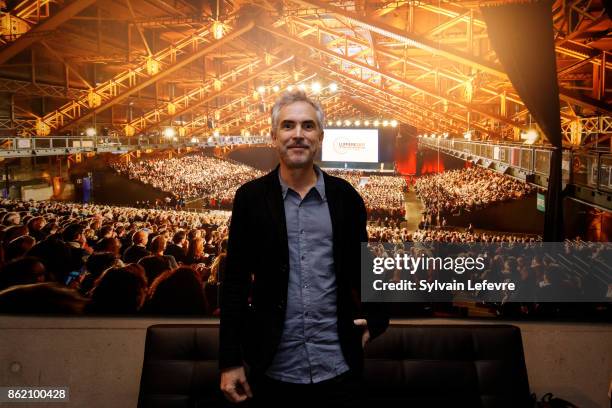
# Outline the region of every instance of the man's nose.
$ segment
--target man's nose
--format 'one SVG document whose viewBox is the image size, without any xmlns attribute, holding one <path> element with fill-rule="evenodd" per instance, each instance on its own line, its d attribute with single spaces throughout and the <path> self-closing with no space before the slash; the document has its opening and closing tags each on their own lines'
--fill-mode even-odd
<svg viewBox="0 0 612 408">
<path fill-rule="evenodd" d="M 303 136 L 303 131 L 301 127 L 302 126 L 298 124 L 297 126 L 296 124 L 294 136 L 296 138 L 302 138 Z"/>
</svg>

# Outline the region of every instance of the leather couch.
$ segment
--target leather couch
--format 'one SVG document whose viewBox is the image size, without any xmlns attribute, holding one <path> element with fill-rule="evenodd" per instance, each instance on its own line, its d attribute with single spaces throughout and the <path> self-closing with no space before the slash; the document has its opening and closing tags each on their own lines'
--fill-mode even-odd
<svg viewBox="0 0 612 408">
<path fill-rule="evenodd" d="M 367 407 L 397 407 L 416 408 L 425 407 L 516 408 L 531 407 L 520 329 L 509 325 L 404 325 L 392 324 L 387 332 L 367 345 L 364 375 L 364 399 Z M 147 329 L 145 352 L 140 388 L 139 407 L 206 407 L 229 406 L 219 390 L 219 375 L 217 365 L 218 343 L 218 325 L 154 325 Z"/>
</svg>

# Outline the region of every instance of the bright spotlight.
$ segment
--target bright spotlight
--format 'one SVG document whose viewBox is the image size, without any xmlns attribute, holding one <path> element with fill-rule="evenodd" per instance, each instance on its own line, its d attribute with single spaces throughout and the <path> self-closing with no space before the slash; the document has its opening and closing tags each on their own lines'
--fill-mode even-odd
<svg viewBox="0 0 612 408">
<path fill-rule="evenodd" d="M 313 82 L 311 85 L 311 89 L 312 93 L 317 94 L 321 92 L 321 84 L 318 82 Z"/>
<path fill-rule="evenodd" d="M 218 40 L 222 38 L 224 34 L 224 24 L 219 21 L 215 21 L 212 26 L 212 30 L 214 38 Z"/>
<path fill-rule="evenodd" d="M 360 120 L 356 120 L 354 123 L 356 127 L 359 127 L 361 125 L 361 121 Z"/>
<path fill-rule="evenodd" d="M 341 126 L 342 125 L 342 121 L 341 120 L 337 120 L 336 123 L 337 126 Z"/>
<path fill-rule="evenodd" d="M 328 127 L 329 126 L 332 126 L 333 124 L 333 120 L 332 122 L 331 120 L 327 122 Z"/>
<path fill-rule="evenodd" d="M 377 127 L 380 125 L 380 121 L 379 120 L 375 120 L 373 124 L 376 128 Z"/>
<path fill-rule="evenodd" d="M 291 92 L 293 91 L 294 87 L 293 85 L 289 85 L 287 88 L 288 91 Z"/>
<path fill-rule="evenodd" d="M 257 92 L 262 95 L 264 94 L 266 89 L 265 88 L 264 86 L 260 86 L 257 88 Z"/>
<path fill-rule="evenodd" d="M 383 127 L 387 127 L 389 125 L 389 121 L 387 120 L 383 120 L 382 125 L 383 123 Z"/>
<path fill-rule="evenodd" d="M 528 132 L 524 133 L 521 135 L 521 139 L 525 140 L 524 144 L 529 144 L 529 145 L 533 144 L 538 140 L 539 136 L 538 132 L 534 129 L 530 129 Z"/>
<path fill-rule="evenodd" d="M 191 139 L 191 143 L 198 143 L 198 139 L 196 137 L 192 137 Z"/>
<path fill-rule="evenodd" d="M 351 126 L 351 121 L 349 120 L 345 120 L 344 125 L 348 127 L 349 126 Z"/>
<path fill-rule="evenodd" d="M 390 123 L 392 127 L 395 127 L 393 128 L 397 127 L 398 123 L 397 120 L 393 119 Z"/>
<path fill-rule="evenodd" d="M 280 88 L 278 85 L 274 85 L 272 89 L 275 93 L 279 92 Z"/>
<path fill-rule="evenodd" d="M 336 92 L 338 89 L 338 85 L 335 83 L 331 83 L 329 86 L 329 90 L 332 92 Z"/>
<path fill-rule="evenodd" d="M 370 121 L 368 120 L 367 119 L 364 123 L 364 124 L 366 127 L 370 126 Z"/>
<path fill-rule="evenodd" d="M 176 132 L 174 128 L 170 127 L 166 127 L 163 132 L 164 137 L 165 137 L 169 139 L 173 138 L 176 134 Z"/>
<path fill-rule="evenodd" d="M 85 134 L 89 137 L 94 137 L 96 134 L 96 129 L 91 127 L 86 129 Z"/>
<path fill-rule="evenodd" d="M 215 137 L 219 137 L 220 135 L 220 134 L 219 130 L 215 130 L 213 133 L 214 138 Z"/>
<path fill-rule="evenodd" d="M 302 83 L 298 85 L 298 88 L 302 91 L 304 91 L 306 89 L 306 85 Z"/>
</svg>

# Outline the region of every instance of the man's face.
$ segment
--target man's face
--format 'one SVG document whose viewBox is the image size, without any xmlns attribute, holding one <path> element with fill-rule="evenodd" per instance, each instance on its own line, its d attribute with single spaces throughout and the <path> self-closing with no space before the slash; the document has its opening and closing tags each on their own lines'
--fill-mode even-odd
<svg viewBox="0 0 612 408">
<path fill-rule="evenodd" d="M 280 110 L 277 128 L 272 133 L 272 138 L 280 155 L 280 161 L 289 168 L 303 168 L 311 166 L 323 139 L 323 131 L 317 123 L 316 115 L 316 111 L 309 103 L 300 101 L 286 106 Z"/>
</svg>

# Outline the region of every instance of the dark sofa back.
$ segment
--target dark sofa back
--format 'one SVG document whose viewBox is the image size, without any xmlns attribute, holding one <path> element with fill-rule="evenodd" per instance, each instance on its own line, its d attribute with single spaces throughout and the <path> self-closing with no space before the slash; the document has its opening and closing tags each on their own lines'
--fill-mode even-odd
<svg viewBox="0 0 612 408">
<path fill-rule="evenodd" d="M 527 373 L 524 358 L 520 328 L 508 325 L 405 325 L 390 327 L 382 337 L 367 346 L 364 375 L 368 398 L 371 407 L 451 407 L 518 408 L 530 406 Z"/>
<path fill-rule="evenodd" d="M 368 407 L 398 407 L 417 408 L 421 407 L 520 408 L 529 406 L 529 389 L 519 327 L 506 325 L 392 325 L 385 334 L 367 345 L 364 375 L 366 395 L 364 399 Z M 155 325 L 148 328 L 140 390 L 139 407 L 206 407 L 227 406 L 219 389 L 219 377 L 217 365 L 218 343 L 218 327 L 209 325 Z"/>
</svg>

